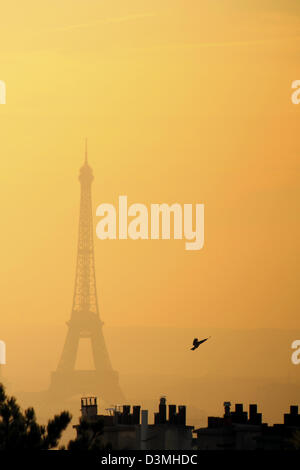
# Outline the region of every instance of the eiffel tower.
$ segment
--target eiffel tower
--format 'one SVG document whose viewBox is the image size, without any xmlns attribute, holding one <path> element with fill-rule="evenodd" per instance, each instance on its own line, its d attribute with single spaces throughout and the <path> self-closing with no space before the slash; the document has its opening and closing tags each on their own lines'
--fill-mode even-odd
<svg viewBox="0 0 300 470">
<path fill-rule="evenodd" d="M 91 197 L 91 186 L 93 179 L 93 173 L 91 168 L 88 164 L 86 143 L 84 164 L 80 170 L 79 179 L 81 186 L 81 195 L 79 225 L 78 246 L 75 282 L 71 319 L 67 322 L 68 331 L 61 357 L 56 371 L 52 373 L 49 392 L 69 397 L 79 394 L 83 395 L 87 393 L 91 395 L 98 395 L 106 401 L 115 404 L 124 398 L 118 383 L 118 375 L 112 368 L 105 342 L 102 329 L 103 323 L 100 318 L 99 313 L 96 284 L 93 238 L 92 204 Z M 75 370 L 75 364 L 80 338 L 90 338 L 95 370 Z"/>
</svg>

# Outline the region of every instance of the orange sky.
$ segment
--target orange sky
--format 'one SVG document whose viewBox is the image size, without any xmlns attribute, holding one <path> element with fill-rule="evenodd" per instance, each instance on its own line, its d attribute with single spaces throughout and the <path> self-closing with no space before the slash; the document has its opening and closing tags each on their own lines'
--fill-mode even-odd
<svg viewBox="0 0 300 470">
<path fill-rule="evenodd" d="M 79 204 L 78 172 L 83 160 L 85 135 L 89 140 L 89 160 L 94 172 L 93 196 L 94 210 L 102 202 L 117 204 L 118 195 L 127 194 L 129 203 L 205 203 L 205 247 L 200 252 L 184 251 L 184 241 L 102 241 L 95 239 L 96 269 L 101 315 L 107 325 L 140 325 L 206 327 L 264 327 L 299 328 L 299 175 L 300 163 L 299 119 L 300 107 L 291 103 L 291 82 L 300 78 L 299 62 L 300 44 L 300 4 L 296 1 L 270 1 L 127 0 L 68 0 L 18 1 L 2 2 L 0 21 L 0 77 L 7 85 L 7 104 L 0 106 L 1 159 L 0 164 L 1 218 L 2 222 L 0 252 L 1 320 L 4 325 L 25 324 L 62 324 L 69 318 L 74 284 Z"/>
</svg>

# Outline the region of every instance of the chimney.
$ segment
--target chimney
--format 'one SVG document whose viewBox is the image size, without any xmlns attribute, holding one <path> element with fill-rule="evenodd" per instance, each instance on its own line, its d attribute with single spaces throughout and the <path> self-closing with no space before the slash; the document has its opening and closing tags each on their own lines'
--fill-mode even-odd
<svg viewBox="0 0 300 470">
<path fill-rule="evenodd" d="M 130 424 L 130 417 L 131 419 L 130 412 L 130 405 L 123 405 L 123 409 L 121 417 L 121 424 Z"/>
<path fill-rule="evenodd" d="M 81 413 L 83 418 L 88 419 L 92 418 L 97 416 L 97 398 L 95 397 L 84 397 L 82 398 L 81 399 Z"/>
<path fill-rule="evenodd" d="M 298 406 L 294 405 L 291 405 L 290 408 L 290 414 L 294 416 L 297 416 L 298 414 Z"/>
<path fill-rule="evenodd" d="M 229 401 L 225 401 L 223 405 L 224 407 L 224 417 L 228 417 L 230 416 L 231 402 Z"/>
<path fill-rule="evenodd" d="M 159 423 L 161 424 L 165 424 L 166 422 L 166 399 L 165 397 L 161 397 L 160 399 L 159 410 Z"/>
<path fill-rule="evenodd" d="M 175 424 L 176 422 L 176 405 L 169 405 L 169 423 L 171 424 Z"/>
<path fill-rule="evenodd" d="M 186 423 L 186 406 L 182 405 L 181 404 L 178 408 L 178 423 L 176 424 L 184 425 L 185 427 Z"/>
<path fill-rule="evenodd" d="M 257 413 L 257 405 L 255 404 L 250 404 L 249 407 L 249 418 L 248 423 L 250 424 L 257 425 L 261 425 L 262 423 L 262 415 L 261 413 Z"/>
<path fill-rule="evenodd" d="M 148 427 L 148 410 L 142 410 L 141 413 L 141 444 L 140 446 L 141 450 L 145 450 L 147 449 L 147 445 Z"/>
<path fill-rule="evenodd" d="M 238 414 L 242 414 L 243 412 L 243 404 L 235 404 L 235 412 Z"/>
<path fill-rule="evenodd" d="M 137 425 L 140 424 L 140 406 L 133 406 L 133 424 Z"/>
</svg>

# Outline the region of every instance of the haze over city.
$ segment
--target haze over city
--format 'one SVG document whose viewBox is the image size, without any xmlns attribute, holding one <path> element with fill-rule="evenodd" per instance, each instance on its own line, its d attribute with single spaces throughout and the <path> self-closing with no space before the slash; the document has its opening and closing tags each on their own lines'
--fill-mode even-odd
<svg viewBox="0 0 300 470">
<path fill-rule="evenodd" d="M 291 103 L 291 83 L 299 77 L 299 48 L 300 4 L 292 0 L 271 2 L 265 0 L 191 1 L 174 0 L 59 1 L 29 0 L 25 3 L 13 1 L 1 6 L 0 37 L 1 78 L 6 82 L 6 104 L 0 107 L 1 152 L 0 169 L 1 212 L 0 279 L 1 338 L 7 345 L 7 363 L 1 370 L 11 392 L 33 406 L 36 395 L 50 386 L 50 375 L 57 367 L 67 332 L 66 323 L 70 318 L 76 265 L 80 193 L 78 172 L 84 161 L 84 138 L 88 136 L 88 158 L 95 177 L 92 188 L 95 261 L 100 315 L 107 348 L 126 400 L 152 407 L 161 394 L 188 405 L 188 420 L 194 425 L 204 424 L 207 414 L 221 411 L 224 399 L 259 403 L 268 421 L 278 420 L 290 404 L 300 398 L 300 367 L 291 363 L 292 342 L 300 337 L 298 280 L 299 276 L 299 138 L 299 108 Z M 99 240 L 96 236 L 96 207 L 103 202 L 117 205 L 119 195 L 127 195 L 129 201 L 147 204 L 205 204 L 205 244 L 200 251 L 186 251 L 178 240 Z M 93 368 L 90 345 L 82 340 L 76 368 Z M 194 337 L 213 337 L 194 353 L 189 350 Z M 61 402 L 42 407 L 41 416 L 64 407 Z M 71 404 L 75 419 L 79 405 L 77 395 Z"/>
</svg>

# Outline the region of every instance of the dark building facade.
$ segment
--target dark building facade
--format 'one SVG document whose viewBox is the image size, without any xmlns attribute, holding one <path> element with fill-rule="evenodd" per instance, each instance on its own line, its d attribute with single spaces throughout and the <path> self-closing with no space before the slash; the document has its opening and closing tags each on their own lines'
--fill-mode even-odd
<svg viewBox="0 0 300 470">
<path fill-rule="evenodd" d="M 92 422 L 99 421 L 103 421 L 103 433 L 101 437 L 101 445 L 110 447 L 114 450 L 192 450 L 192 436 L 193 426 L 186 426 L 186 407 L 184 406 L 169 405 L 167 413 L 166 397 L 161 397 L 158 411 L 154 416 L 154 424 L 148 424 L 148 410 L 141 410 L 140 406 L 133 406 L 131 411 L 131 406 L 127 405 L 108 409 L 109 414 L 102 415 L 98 415 L 97 404 L 97 400 L 95 397 L 81 398 L 81 417 L 87 421 Z M 76 424 L 77 435 L 79 435 L 80 429 Z"/>
<path fill-rule="evenodd" d="M 209 450 L 286 450 L 295 449 L 295 437 L 298 432 L 299 448 L 300 446 L 300 417 L 298 407 L 294 405 L 290 407 L 290 412 L 284 415 L 283 423 L 270 426 L 263 422 L 262 414 L 258 411 L 257 404 L 250 404 L 247 412 L 242 404 L 237 403 L 232 411 L 230 402 L 224 402 L 224 415 L 220 417 L 208 417 L 207 427 L 194 430 L 193 426 L 186 425 L 186 406 L 167 405 L 166 397 L 161 397 L 159 402 L 158 411 L 154 413 L 154 424 L 148 424 L 148 410 L 141 410 L 140 406 L 125 405 L 107 409 L 107 414 L 98 414 L 97 398 L 93 397 L 81 398 L 81 418 L 91 423 L 103 422 L 103 431 L 100 437 L 100 445 L 115 450 L 194 450 L 202 451 Z M 80 436 L 80 426 L 76 425 L 77 436 Z"/>
<path fill-rule="evenodd" d="M 194 448 L 198 450 L 288 450 L 293 449 L 293 438 L 296 432 L 300 430 L 300 416 L 298 412 L 298 406 L 294 405 L 290 407 L 290 412 L 285 414 L 283 424 L 275 424 L 272 426 L 262 422 L 262 414 L 257 412 L 257 404 L 249 404 L 249 413 L 244 410 L 243 404 L 236 404 L 234 411 L 231 411 L 231 406 L 230 402 L 224 402 L 224 417 L 208 417 L 208 424 L 206 428 L 200 428 L 195 431 Z"/>
</svg>

